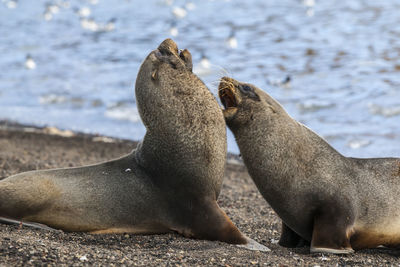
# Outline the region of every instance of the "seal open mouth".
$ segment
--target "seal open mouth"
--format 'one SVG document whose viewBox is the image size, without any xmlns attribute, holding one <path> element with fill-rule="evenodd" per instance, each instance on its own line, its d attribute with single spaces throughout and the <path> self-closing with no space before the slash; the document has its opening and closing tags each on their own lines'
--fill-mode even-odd
<svg viewBox="0 0 400 267">
<path fill-rule="evenodd" d="M 219 96 L 223 105 L 225 109 L 234 108 L 238 107 L 237 106 L 237 103 L 236 98 L 231 87 L 226 87 L 222 89 L 219 89 Z"/>
<path fill-rule="evenodd" d="M 233 79 L 228 77 L 225 77 L 221 78 L 220 83 L 218 89 L 218 94 L 222 104 L 224 107 L 223 112 L 225 119 L 227 122 L 233 119 L 236 114 L 238 111 L 239 106 L 242 100 L 240 93 L 237 88 L 237 82 Z"/>
<path fill-rule="evenodd" d="M 236 109 L 239 103 L 239 101 L 236 94 L 235 86 L 232 81 L 228 78 L 227 77 L 223 77 L 220 82 L 218 90 L 219 97 L 225 109 L 225 110 L 232 109 Z"/>
</svg>

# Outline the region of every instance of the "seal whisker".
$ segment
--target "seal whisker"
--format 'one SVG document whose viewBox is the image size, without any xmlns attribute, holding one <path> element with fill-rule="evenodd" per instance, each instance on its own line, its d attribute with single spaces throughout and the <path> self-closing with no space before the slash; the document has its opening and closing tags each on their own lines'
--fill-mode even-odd
<svg viewBox="0 0 400 267">
<path fill-rule="evenodd" d="M 219 85 L 219 91 L 226 90 L 226 89 L 230 90 L 234 90 L 232 89 L 236 86 L 230 81 L 221 80 L 220 84 Z"/>
<path fill-rule="evenodd" d="M 218 67 L 218 72 L 219 76 L 232 76 L 232 72 L 228 70 L 229 69 L 223 67 L 219 65 L 214 65 L 217 69 Z"/>
</svg>

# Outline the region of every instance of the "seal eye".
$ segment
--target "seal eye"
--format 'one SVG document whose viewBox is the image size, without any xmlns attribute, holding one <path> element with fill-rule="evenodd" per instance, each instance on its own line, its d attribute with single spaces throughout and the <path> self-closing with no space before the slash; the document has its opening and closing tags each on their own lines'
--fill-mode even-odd
<svg viewBox="0 0 400 267">
<path fill-rule="evenodd" d="M 242 87 L 243 91 L 250 92 L 251 90 L 250 86 L 246 85 L 242 85 Z"/>
<path fill-rule="evenodd" d="M 240 89 L 245 92 L 251 92 L 252 90 L 250 86 L 246 85 L 241 85 Z"/>
<path fill-rule="evenodd" d="M 259 101 L 260 99 L 259 97 L 252 86 L 244 84 L 238 86 L 241 92 L 245 97 L 250 98 L 254 100 Z"/>
</svg>

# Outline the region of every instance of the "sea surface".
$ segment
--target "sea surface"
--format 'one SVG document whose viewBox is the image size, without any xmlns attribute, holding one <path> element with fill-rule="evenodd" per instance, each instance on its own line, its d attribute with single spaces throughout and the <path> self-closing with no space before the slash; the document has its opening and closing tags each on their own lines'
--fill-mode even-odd
<svg viewBox="0 0 400 267">
<path fill-rule="evenodd" d="M 135 106 L 134 85 L 139 66 L 146 55 L 167 37 L 173 38 L 181 48 L 187 48 L 192 52 L 196 72 L 215 95 L 219 78 L 225 75 L 257 85 L 279 101 L 293 118 L 303 123 L 323 137 L 335 148 L 346 156 L 365 157 L 400 156 L 400 2 L 396 0 L 371 1 L 361 0 L 336 1 L 302 0 L 191 1 L 155 0 L 140 1 L 118 0 L 56 1 L 0 0 L 0 119 L 40 126 L 51 126 L 83 132 L 140 140 L 146 132 Z M 233 137 L 228 133 L 228 151 L 239 153 Z"/>
</svg>

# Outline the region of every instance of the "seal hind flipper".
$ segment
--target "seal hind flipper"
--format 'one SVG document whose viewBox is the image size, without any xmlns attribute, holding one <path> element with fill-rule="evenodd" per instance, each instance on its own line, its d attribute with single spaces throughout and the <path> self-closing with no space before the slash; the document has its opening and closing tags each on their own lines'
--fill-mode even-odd
<svg viewBox="0 0 400 267">
<path fill-rule="evenodd" d="M 0 181 L 0 217 L 10 218 L 18 220 L 24 220 L 31 221 L 26 218 L 33 214 L 37 214 L 53 201 L 52 200 L 60 193 L 60 190 L 55 186 L 53 182 L 47 179 L 36 179 L 35 175 L 36 171 L 27 172 L 6 178 Z"/>
<path fill-rule="evenodd" d="M 27 227 L 39 229 L 53 231 L 58 231 L 58 230 L 47 226 L 43 224 L 30 222 L 25 222 L 11 219 L 3 217 L 0 217 L 0 223 L 10 225 L 16 225 L 25 226 Z"/>
</svg>

